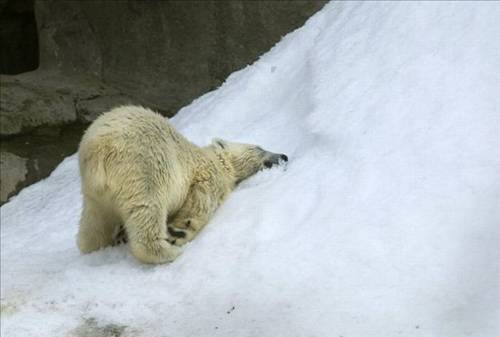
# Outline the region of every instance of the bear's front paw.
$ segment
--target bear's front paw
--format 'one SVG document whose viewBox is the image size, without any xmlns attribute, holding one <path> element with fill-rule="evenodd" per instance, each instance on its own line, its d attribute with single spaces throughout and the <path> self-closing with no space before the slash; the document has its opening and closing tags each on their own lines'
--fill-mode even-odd
<svg viewBox="0 0 500 337">
<path fill-rule="evenodd" d="M 168 229 L 170 235 L 167 239 L 168 242 L 172 244 L 177 246 L 181 246 L 192 240 L 193 236 L 195 235 L 193 231 L 189 230 L 186 230 L 170 227 Z"/>
<path fill-rule="evenodd" d="M 177 246 L 181 246 L 190 241 L 195 237 L 196 231 L 193 227 L 193 220 L 189 219 L 181 222 L 177 221 L 174 223 L 168 225 L 167 230 L 168 228 L 169 237 L 167 238 L 168 242 L 172 244 Z"/>
<path fill-rule="evenodd" d="M 173 222 L 168 224 L 169 229 L 171 227 L 175 229 L 176 230 L 196 230 L 196 220 L 192 219 L 187 219 L 181 220 L 175 219 Z"/>
<path fill-rule="evenodd" d="M 182 250 L 178 247 L 172 245 L 164 239 L 157 239 L 157 240 L 145 242 L 133 241 L 130 244 L 131 249 L 134 256 L 140 261 L 145 263 L 158 264 L 170 262 L 174 260 L 180 254 Z"/>
<path fill-rule="evenodd" d="M 172 226 L 168 226 L 167 228 L 168 230 L 169 236 L 167 239 L 170 243 L 172 240 L 184 238 L 187 236 L 186 231 L 185 229 L 176 228 Z"/>
</svg>

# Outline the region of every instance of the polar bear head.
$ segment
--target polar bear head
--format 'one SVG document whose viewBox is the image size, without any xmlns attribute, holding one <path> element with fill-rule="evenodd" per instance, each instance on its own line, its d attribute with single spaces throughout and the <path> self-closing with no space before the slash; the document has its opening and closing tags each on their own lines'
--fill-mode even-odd
<svg viewBox="0 0 500 337">
<path fill-rule="evenodd" d="M 228 161 L 234 171 L 236 182 L 240 182 L 264 168 L 270 168 L 288 161 L 288 157 L 284 154 L 275 153 L 267 151 L 256 145 L 232 142 L 216 138 L 212 143 L 215 147 L 217 152 L 224 156 Z"/>
</svg>

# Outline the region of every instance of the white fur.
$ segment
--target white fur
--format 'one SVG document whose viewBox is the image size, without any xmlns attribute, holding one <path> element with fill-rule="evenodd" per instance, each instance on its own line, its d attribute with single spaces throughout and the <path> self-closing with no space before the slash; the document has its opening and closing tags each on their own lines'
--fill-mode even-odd
<svg viewBox="0 0 500 337">
<path fill-rule="evenodd" d="M 263 151 L 252 145 L 231 143 L 218 140 L 209 146 L 201 148 L 191 143 L 176 131 L 164 117 L 146 108 L 134 106 L 122 106 L 100 116 L 88 129 L 82 139 L 79 150 L 79 159 L 83 198 L 83 208 L 77 240 L 79 249 L 85 254 L 113 244 L 119 226 L 124 226 L 133 256 L 145 263 L 163 263 L 171 261 L 181 252 L 179 246 L 192 238 L 208 221 L 215 210 L 234 187 L 235 183 L 253 174 L 262 167 Z M 184 237 L 173 238 L 167 232 L 167 219 L 171 228 L 183 233 Z"/>
</svg>

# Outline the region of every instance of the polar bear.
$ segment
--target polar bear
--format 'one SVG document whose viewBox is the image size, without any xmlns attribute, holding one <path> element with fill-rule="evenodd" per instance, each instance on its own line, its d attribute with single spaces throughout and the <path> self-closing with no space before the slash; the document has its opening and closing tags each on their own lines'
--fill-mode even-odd
<svg viewBox="0 0 500 337">
<path fill-rule="evenodd" d="M 174 129 L 165 118 L 149 109 L 138 106 L 121 106 L 103 114 L 92 123 L 83 136 L 79 148 L 79 162 L 83 199 L 83 208 L 77 236 L 77 245 L 82 253 L 88 253 L 115 243 L 121 230 L 126 234 L 132 254 L 143 263 L 157 264 L 172 261 L 180 252 L 180 246 L 192 239 L 204 226 L 218 207 L 239 182 L 266 167 L 271 167 L 288 160 L 287 155 L 268 152 L 254 145 L 236 143 L 215 139 L 210 146 L 199 147 L 189 141 Z"/>
</svg>

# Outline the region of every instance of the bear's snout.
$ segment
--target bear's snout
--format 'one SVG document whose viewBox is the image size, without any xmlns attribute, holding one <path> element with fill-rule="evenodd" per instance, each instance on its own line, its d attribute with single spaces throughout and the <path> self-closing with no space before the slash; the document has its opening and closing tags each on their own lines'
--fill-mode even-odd
<svg viewBox="0 0 500 337">
<path fill-rule="evenodd" d="M 266 159 L 263 163 L 264 167 L 269 168 L 274 167 L 272 166 L 280 164 L 281 161 L 286 162 L 288 161 L 288 157 L 286 155 L 282 154 L 273 154 L 273 155 Z"/>
</svg>

